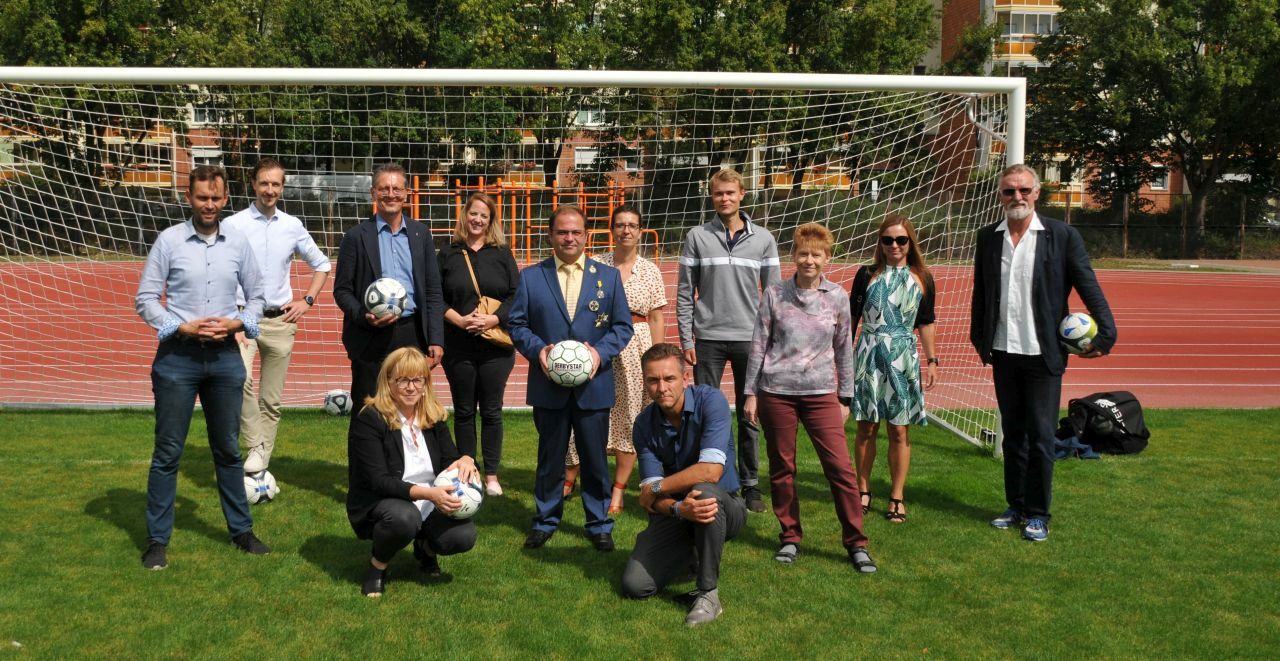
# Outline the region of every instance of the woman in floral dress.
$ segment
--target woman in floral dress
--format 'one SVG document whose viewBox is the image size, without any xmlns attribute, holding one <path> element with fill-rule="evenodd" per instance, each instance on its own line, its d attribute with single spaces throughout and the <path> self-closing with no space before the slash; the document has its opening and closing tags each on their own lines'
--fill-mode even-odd
<svg viewBox="0 0 1280 661">
<path fill-rule="evenodd" d="M 935 386 L 938 363 L 934 341 L 934 288 L 932 275 L 926 265 L 912 223 L 903 215 L 890 215 L 880 226 L 873 265 L 861 267 L 855 276 L 850 304 L 855 334 L 860 321 L 863 328 L 855 347 L 855 390 L 852 412 L 857 424 L 855 452 L 863 512 L 869 511 L 871 503 L 870 477 L 876 454 L 876 441 L 881 420 L 886 423 L 889 440 L 888 459 L 892 487 L 885 519 L 896 524 L 907 521 L 903 492 L 910 461 L 909 424 L 927 425 L 923 392 Z M 919 335 L 927 365 L 922 374 L 913 328 Z"/>
<path fill-rule="evenodd" d="M 613 266 L 620 271 L 634 327 L 634 334 L 628 344 L 613 362 L 616 403 L 610 414 L 608 452 L 615 457 L 616 467 L 609 514 L 622 512 L 626 486 L 634 466 L 636 456 L 631 436 L 635 418 L 646 404 L 640 358 L 649 347 L 664 340 L 664 307 L 667 303 L 661 272 L 653 262 L 639 256 L 639 244 L 642 226 L 640 214 L 634 206 L 627 204 L 616 208 L 611 216 L 610 225 L 615 247 L 614 252 L 592 257 L 597 261 Z M 571 492 L 578 473 L 578 460 L 575 444 L 571 442 L 566 460 L 565 496 Z"/>
</svg>

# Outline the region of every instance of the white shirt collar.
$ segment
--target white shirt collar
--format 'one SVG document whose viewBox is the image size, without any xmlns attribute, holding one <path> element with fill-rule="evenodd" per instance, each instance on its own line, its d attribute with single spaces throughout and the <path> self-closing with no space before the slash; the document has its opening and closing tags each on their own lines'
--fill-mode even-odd
<svg viewBox="0 0 1280 661">
<path fill-rule="evenodd" d="M 1040 220 L 1037 213 L 1033 212 L 1030 224 L 1028 228 L 1029 231 L 1041 231 L 1045 229 L 1044 225 Z M 1006 217 L 997 225 L 996 230 L 998 232 L 1008 232 L 1008 220 Z"/>
</svg>

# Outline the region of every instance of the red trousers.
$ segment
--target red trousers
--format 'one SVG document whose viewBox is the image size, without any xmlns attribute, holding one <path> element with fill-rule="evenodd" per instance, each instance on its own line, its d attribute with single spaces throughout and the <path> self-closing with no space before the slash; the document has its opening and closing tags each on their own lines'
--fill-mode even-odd
<svg viewBox="0 0 1280 661">
<path fill-rule="evenodd" d="M 798 424 L 802 422 L 814 446 L 832 493 L 837 516 L 841 524 L 843 545 L 848 549 L 867 546 L 867 538 L 862 529 L 863 521 L 859 492 L 850 456 L 838 399 L 835 393 L 816 395 L 780 395 L 759 391 L 757 398 L 757 409 L 768 452 L 773 510 L 781 525 L 780 542 L 800 544 L 803 534 L 800 519 L 800 506 L 795 484 L 797 437 Z"/>
</svg>

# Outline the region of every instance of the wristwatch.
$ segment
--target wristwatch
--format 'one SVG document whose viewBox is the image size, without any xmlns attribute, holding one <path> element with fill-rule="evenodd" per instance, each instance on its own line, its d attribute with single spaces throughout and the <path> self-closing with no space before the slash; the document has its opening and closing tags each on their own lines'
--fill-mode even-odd
<svg viewBox="0 0 1280 661">
<path fill-rule="evenodd" d="M 316 301 L 315 297 L 307 295 L 302 298 L 309 306 L 314 306 Z"/>
<path fill-rule="evenodd" d="M 660 479 L 650 484 L 650 491 L 651 495 L 656 496 L 660 495 L 662 492 L 662 480 Z"/>
<path fill-rule="evenodd" d="M 936 357 L 930 357 L 926 360 L 927 364 L 936 365 L 940 365 L 939 359 Z"/>
</svg>

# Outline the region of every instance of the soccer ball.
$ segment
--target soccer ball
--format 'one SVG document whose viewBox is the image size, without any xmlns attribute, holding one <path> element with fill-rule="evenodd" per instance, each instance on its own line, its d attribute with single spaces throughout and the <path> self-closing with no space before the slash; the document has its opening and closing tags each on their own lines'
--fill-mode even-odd
<svg viewBox="0 0 1280 661">
<path fill-rule="evenodd" d="M 341 389 L 327 391 L 324 400 L 323 408 L 326 413 L 336 416 L 344 416 L 350 414 L 353 407 L 353 403 L 349 392 Z"/>
<path fill-rule="evenodd" d="M 251 505 L 270 501 L 274 499 L 280 491 L 275 478 L 269 471 L 264 470 L 256 473 L 246 474 L 244 478 L 247 500 Z"/>
<path fill-rule="evenodd" d="M 589 380 L 593 367 L 593 359 L 590 350 L 582 343 L 572 340 L 564 340 L 552 346 L 547 357 L 549 376 L 553 383 L 566 387 L 574 387 L 584 384 Z"/>
<path fill-rule="evenodd" d="M 394 316 L 399 317 L 404 311 L 407 301 L 407 293 L 405 287 L 399 282 L 392 278 L 380 278 L 372 283 L 366 290 L 364 297 L 365 308 L 376 317 Z"/>
<path fill-rule="evenodd" d="M 1059 334 L 1062 345 L 1070 353 L 1079 355 L 1092 351 L 1092 343 L 1097 331 L 1097 326 L 1090 315 L 1083 313 L 1072 313 L 1063 319 L 1059 326 Z"/>
<path fill-rule="evenodd" d="M 462 506 L 455 512 L 445 515 L 455 519 L 466 519 L 474 516 L 483 502 L 483 498 L 480 484 L 472 482 L 463 482 L 458 478 L 459 473 L 457 469 L 449 469 L 439 474 L 434 482 L 434 486 L 445 488 L 462 501 Z"/>
</svg>

